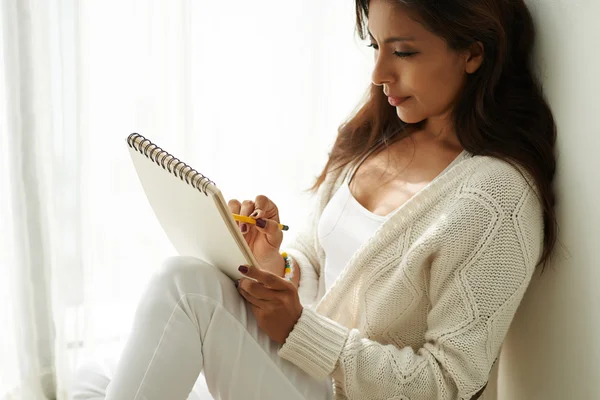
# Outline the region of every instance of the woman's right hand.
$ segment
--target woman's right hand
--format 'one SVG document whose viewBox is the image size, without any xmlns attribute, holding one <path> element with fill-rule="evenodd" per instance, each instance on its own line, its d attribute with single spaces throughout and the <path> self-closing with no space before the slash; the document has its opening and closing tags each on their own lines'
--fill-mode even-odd
<svg viewBox="0 0 600 400">
<path fill-rule="evenodd" d="M 267 270 L 279 276 L 284 276 L 284 261 L 279 251 L 283 238 L 283 234 L 278 225 L 280 221 L 277 207 L 270 199 L 262 195 L 258 195 L 254 201 L 248 200 L 241 202 L 235 199 L 230 200 L 228 204 L 230 211 L 233 213 L 254 218 L 257 222 L 257 225 L 238 222 L 238 225 L 247 243 L 258 263 L 260 269 Z"/>
</svg>

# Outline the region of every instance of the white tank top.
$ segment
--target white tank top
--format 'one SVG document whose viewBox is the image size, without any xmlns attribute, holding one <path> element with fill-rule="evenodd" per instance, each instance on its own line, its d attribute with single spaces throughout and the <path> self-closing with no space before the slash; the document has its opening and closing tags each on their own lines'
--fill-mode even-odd
<svg viewBox="0 0 600 400">
<path fill-rule="evenodd" d="M 395 213 L 398 209 L 385 216 L 380 216 L 371 212 L 362 206 L 353 196 L 349 187 L 349 182 L 360 164 L 365 160 L 365 156 L 354 168 L 340 187 L 332 197 L 323 212 L 318 225 L 318 238 L 326 256 L 324 269 L 326 290 L 330 288 L 356 251 L 376 232 L 381 225 Z M 464 149 L 434 180 L 441 176 L 460 160 L 468 154 Z"/>
<path fill-rule="evenodd" d="M 372 213 L 360 204 L 351 193 L 349 186 L 349 179 L 347 179 L 330 199 L 323 212 L 318 225 L 318 237 L 326 256 L 324 269 L 326 290 L 328 290 L 356 251 L 364 244 L 393 213 L 383 216 Z"/>
</svg>

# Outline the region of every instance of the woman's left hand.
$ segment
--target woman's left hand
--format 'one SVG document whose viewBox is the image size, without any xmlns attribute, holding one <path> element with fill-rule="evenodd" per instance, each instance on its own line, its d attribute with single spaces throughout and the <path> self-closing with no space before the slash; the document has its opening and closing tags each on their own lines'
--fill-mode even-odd
<svg viewBox="0 0 600 400">
<path fill-rule="evenodd" d="M 239 270 L 246 276 L 257 280 L 243 279 L 239 280 L 238 291 L 250 304 L 254 315 L 260 328 L 273 340 L 283 345 L 301 315 L 303 310 L 296 287 L 293 283 L 270 272 L 247 266 L 240 266 Z"/>
</svg>

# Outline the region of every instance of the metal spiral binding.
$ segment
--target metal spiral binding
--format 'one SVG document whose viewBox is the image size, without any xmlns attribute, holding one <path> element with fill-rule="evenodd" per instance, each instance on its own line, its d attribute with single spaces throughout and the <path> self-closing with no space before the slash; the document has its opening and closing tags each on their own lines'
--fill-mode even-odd
<svg viewBox="0 0 600 400">
<path fill-rule="evenodd" d="M 127 141 L 129 146 L 155 163 L 187 183 L 204 194 L 208 196 L 207 189 L 208 185 L 215 185 L 215 183 L 199 172 L 150 141 L 150 140 L 137 133 L 133 133 L 127 137 Z"/>
</svg>

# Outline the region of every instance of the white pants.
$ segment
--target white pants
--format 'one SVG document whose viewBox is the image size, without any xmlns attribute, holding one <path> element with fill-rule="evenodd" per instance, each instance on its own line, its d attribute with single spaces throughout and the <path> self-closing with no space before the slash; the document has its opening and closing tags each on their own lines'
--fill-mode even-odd
<svg viewBox="0 0 600 400">
<path fill-rule="evenodd" d="M 215 268 L 193 258 L 177 257 L 166 261 L 164 267 L 152 280 L 138 307 L 131 334 L 125 347 L 112 380 L 96 378 L 86 382 L 77 380 L 73 388 L 74 400 L 93 399 L 151 400 L 158 399 L 186 400 L 202 371 L 213 398 L 218 399 L 332 399 L 332 380 L 317 381 L 299 368 L 276 355 L 280 346 L 260 330 L 253 315 L 229 278 Z"/>
</svg>

